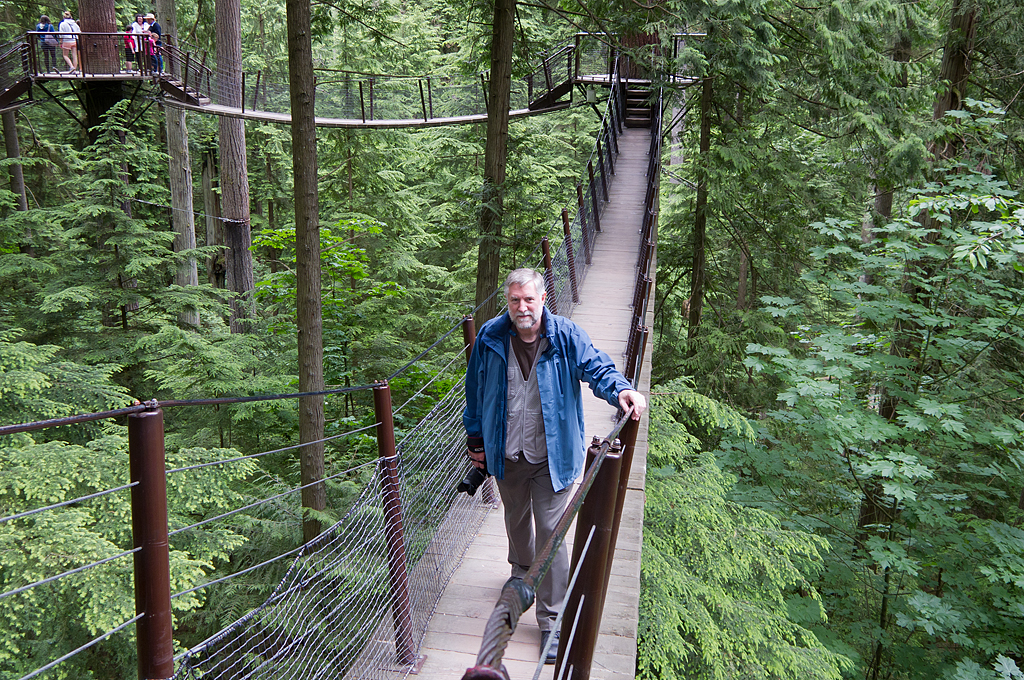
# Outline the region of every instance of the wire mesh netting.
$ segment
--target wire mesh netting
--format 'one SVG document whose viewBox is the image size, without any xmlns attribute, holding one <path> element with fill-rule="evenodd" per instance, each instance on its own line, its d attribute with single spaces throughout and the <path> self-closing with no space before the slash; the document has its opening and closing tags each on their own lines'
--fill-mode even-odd
<svg viewBox="0 0 1024 680">
<path fill-rule="evenodd" d="M 379 463 L 378 472 L 343 519 L 304 549 L 268 601 L 214 637 L 189 651 L 182 660 L 175 678 L 344 678 L 348 679 L 390 677 L 411 671 L 407 652 L 417 650 L 437 602 L 490 506 L 479 493 L 473 497 L 456 493 L 455 486 L 468 472 L 461 419 L 464 384 L 460 379 L 399 445 L 397 459 L 401 507 L 388 504 L 387 460 Z M 389 550 L 387 515 L 401 512 L 403 527 L 408 606 L 395 608 L 395 601 L 404 602 L 401 574 L 389 566 L 389 557 L 397 554 L 394 543 Z"/>
</svg>

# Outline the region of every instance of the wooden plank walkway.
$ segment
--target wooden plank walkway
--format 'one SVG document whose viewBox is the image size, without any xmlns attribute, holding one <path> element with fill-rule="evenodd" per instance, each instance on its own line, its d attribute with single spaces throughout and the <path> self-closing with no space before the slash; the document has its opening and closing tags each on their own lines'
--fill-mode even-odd
<svg viewBox="0 0 1024 680">
<path fill-rule="evenodd" d="M 615 178 L 610 188 L 610 200 L 601 214 L 602 231 L 596 239 L 593 261 L 581 290 L 581 301 L 572 318 L 589 332 L 596 346 L 609 353 L 621 369 L 627 340 L 642 215 L 650 131 L 646 129 L 627 129 L 621 138 Z M 427 656 L 418 677 L 432 679 L 459 679 L 468 667 L 474 666 L 483 630 L 510 570 L 501 507 L 491 511 L 442 597 L 429 626 L 420 653 Z M 623 680 L 634 677 L 647 442 L 647 415 L 641 423 L 607 599 L 591 677 L 597 680 Z M 540 635 L 532 608 L 524 614 L 503 659 L 512 680 L 532 679 L 537 669 Z M 587 440 L 593 435 L 605 436 L 611 429 L 616 410 L 584 388 L 584 406 Z M 643 371 L 639 388 L 646 393 L 649 388 L 649 370 Z M 552 680 L 554 666 L 543 666 L 540 678 Z"/>
</svg>

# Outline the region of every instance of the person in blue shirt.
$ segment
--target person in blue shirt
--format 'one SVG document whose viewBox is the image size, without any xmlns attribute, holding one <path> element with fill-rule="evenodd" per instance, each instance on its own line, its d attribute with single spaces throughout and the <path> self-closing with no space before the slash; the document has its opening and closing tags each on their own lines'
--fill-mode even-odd
<svg viewBox="0 0 1024 680">
<path fill-rule="evenodd" d="M 44 56 L 45 68 L 44 73 L 54 72 L 58 72 L 57 65 L 56 49 L 58 42 L 55 29 L 47 15 L 41 15 L 38 23 L 35 28 L 35 31 L 46 34 L 38 36 L 38 42 Z"/>
<path fill-rule="evenodd" d="M 508 275 L 504 287 L 508 312 L 483 324 L 477 336 L 466 373 L 466 405 L 463 416 L 469 456 L 474 466 L 495 476 L 502 499 L 512 580 L 525 576 L 534 558 L 535 550 L 547 542 L 568 502 L 572 485 L 582 472 L 585 452 L 581 381 L 586 381 L 595 395 L 638 419 L 646 406 L 645 396 L 634 390 L 606 353 L 595 348 L 586 332 L 571 320 L 551 313 L 543 306 L 546 296 L 542 275 L 531 269 L 516 269 Z M 536 613 L 544 650 L 549 635 L 555 636 L 544 662 L 555 663 L 558 647 L 558 631 L 553 630 L 554 620 L 563 605 L 568 582 L 569 558 L 564 543 L 556 554 L 548 573 L 536 590 Z"/>
</svg>

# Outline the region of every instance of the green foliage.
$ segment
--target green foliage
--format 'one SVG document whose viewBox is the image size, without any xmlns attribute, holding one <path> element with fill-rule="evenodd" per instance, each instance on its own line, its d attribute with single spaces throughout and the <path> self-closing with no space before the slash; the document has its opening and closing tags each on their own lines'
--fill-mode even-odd
<svg viewBox="0 0 1024 680">
<path fill-rule="evenodd" d="M 749 442 L 755 434 L 749 424 L 729 407 L 696 393 L 688 382 L 681 380 L 656 388 L 652 395 L 649 465 L 646 493 L 641 599 L 642 616 L 638 636 L 638 678 L 839 678 L 850 662 L 824 648 L 808 627 L 824 621 L 824 609 L 811 581 L 821 569 L 821 551 L 828 549 L 827 542 L 808 533 L 786 529 L 768 513 L 740 505 L 728 499 L 734 480 L 717 466 L 712 443 L 723 436 Z"/>
<path fill-rule="evenodd" d="M 135 615 L 132 557 L 123 556 L 50 583 L 40 585 L 0 600 L 0 632 L 5 643 L 0 648 L 0 675 L 14 679 L 112 629 Z M 115 556 L 132 547 L 131 518 L 128 491 L 124 490 L 0 524 L 0 590 L 5 592 L 57 574 Z M 84 446 L 56 440 L 38 442 L 24 434 L 0 441 L 0 515 L 6 516 L 122 486 L 128 478 L 127 434 L 124 427 L 108 424 Z M 204 468 L 170 476 L 168 483 L 169 522 L 172 530 L 241 505 L 245 497 L 237 491 L 237 484 L 255 472 L 252 462 L 243 462 L 225 469 Z M 171 540 L 171 590 L 176 593 L 202 583 L 218 561 L 224 560 L 246 540 L 230 527 L 212 525 L 187 531 Z M 133 630 L 110 637 L 93 653 L 108 657 L 105 664 L 121 678 L 134 674 L 135 662 Z M 168 456 L 169 467 L 181 467 L 238 455 L 237 451 L 191 449 Z M 94 677 L 94 657 L 79 655 L 58 670 L 59 677 Z M 204 604 L 202 591 L 174 599 L 173 608 L 180 615 Z"/>
<path fill-rule="evenodd" d="M 860 671 L 906 677 L 988 677 L 990 664 L 1010 674 L 1024 611 L 1024 535 L 1016 500 L 1024 480 L 1024 425 L 1014 404 L 1020 394 L 1020 357 L 1024 327 L 1020 289 L 1020 253 L 1024 252 L 1024 205 L 987 169 L 955 163 L 943 180 L 926 185 L 909 207 L 918 219 L 900 218 L 876 230 L 880 240 L 862 245 L 856 224 L 836 219 L 815 224 L 823 244 L 810 250 L 815 264 L 804 271 L 805 299 L 764 297 L 764 311 L 792 325 L 788 347 L 750 344 L 745 366 L 781 382 L 777 408 L 768 412 L 759 444 L 736 446 L 725 460 L 743 471 L 740 497 L 828 538 L 833 547 L 822 589 L 831 621 L 825 644 L 844 640 L 855 648 Z M 983 137 L 992 119 L 960 113 L 960 138 Z"/>
</svg>

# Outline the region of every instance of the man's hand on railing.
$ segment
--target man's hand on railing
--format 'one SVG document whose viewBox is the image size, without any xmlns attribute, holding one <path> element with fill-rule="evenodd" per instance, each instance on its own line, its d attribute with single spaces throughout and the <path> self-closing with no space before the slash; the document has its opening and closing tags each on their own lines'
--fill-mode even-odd
<svg viewBox="0 0 1024 680">
<path fill-rule="evenodd" d="M 618 399 L 620 407 L 624 412 L 628 412 L 632 407 L 631 420 L 638 420 L 643 412 L 646 408 L 646 399 L 642 394 L 634 390 L 628 389 L 623 389 L 618 395 Z"/>
</svg>

